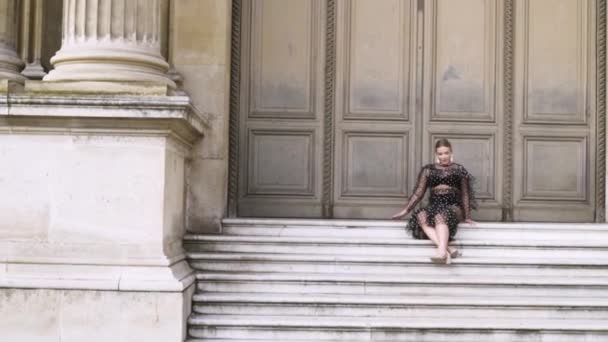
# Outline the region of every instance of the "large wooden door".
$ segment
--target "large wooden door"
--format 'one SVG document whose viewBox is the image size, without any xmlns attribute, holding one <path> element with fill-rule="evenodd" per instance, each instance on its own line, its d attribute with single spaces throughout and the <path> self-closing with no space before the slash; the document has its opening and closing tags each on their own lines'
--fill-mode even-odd
<svg viewBox="0 0 608 342">
<path fill-rule="evenodd" d="M 595 85 L 597 80 L 596 55 L 596 1 L 586 0 L 516 0 L 515 7 L 513 162 L 513 214 L 515 220 L 534 221 L 592 221 L 595 213 L 596 185 L 594 172 L 596 165 L 596 114 Z"/>
<path fill-rule="evenodd" d="M 480 206 L 474 217 L 481 220 L 593 221 L 595 205 L 595 39 L 595 1 L 581 0 L 248 0 L 239 2 L 238 109 L 237 113 L 238 145 L 238 189 L 235 194 L 236 214 L 243 216 L 364 218 L 387 218 L 402 206 L 413 189 L 420 166 L 433 160 L 433 145 L 438 138 L 449 138 L 455 147 L 455 158 L 476 176 Z"/>
</svg>

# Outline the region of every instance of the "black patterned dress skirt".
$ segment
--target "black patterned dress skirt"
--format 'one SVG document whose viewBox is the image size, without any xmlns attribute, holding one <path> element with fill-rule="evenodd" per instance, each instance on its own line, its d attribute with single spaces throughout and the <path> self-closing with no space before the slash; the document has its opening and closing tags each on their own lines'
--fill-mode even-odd
<svg viewBox="0 0 608 342">
<path fill-rule="evenodd" d="M 449 231 L 449 241 L 453 240 L 457 232 L 458 225 L 462 219 L 462 211 L 460 197 L 457 193 L 453 192 L 443 194 L 431 194 L 429 206 L 415 210 L 410 219 L 407 227 L 411 232 L 413 237 L 417 239 L 428 239 L 420 224 L 419 219 L 420 215 L 426 217 L 427 226 L 435 227 L 437 217 L 442 218 L 444 222 L 448 225 Z"/>
</svg>

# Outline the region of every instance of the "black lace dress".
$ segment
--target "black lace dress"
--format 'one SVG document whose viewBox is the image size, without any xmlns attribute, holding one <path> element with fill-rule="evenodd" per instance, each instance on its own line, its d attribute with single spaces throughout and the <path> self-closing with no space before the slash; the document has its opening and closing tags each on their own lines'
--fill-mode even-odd
<svg viewBox="0 0 608 342">
<path fill-rule="evenodd" d="M 429 239 L 420 226 L 425 223 L 429 226 L 434 227 L 436 223 L 446 223 L 449 228 L 449 240 L 453 239 L 457 231 L 457 227 L 460 222 L 470 218 L 471 209 L 476 209 L 476 202 L 473 188 L 474 178 L 461 164 L 453 163 L 447 166 L 436 164 L 425 165 L 419 173 L 417 185 L 406 206 L 407 213 L 417 205 L 424 196 L 428 187 L 430 191 L 429 206 L 417 209 L 412 215 L 408 224 L 408 229 L 416 239 Z"/>
</svg>

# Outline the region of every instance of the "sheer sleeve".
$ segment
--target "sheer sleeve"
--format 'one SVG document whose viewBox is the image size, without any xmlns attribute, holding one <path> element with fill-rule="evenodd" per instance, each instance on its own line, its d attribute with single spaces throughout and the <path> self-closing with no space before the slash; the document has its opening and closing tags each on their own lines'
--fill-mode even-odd
<svg viewBox="0 0 608 342">
<path fill-rule="evenodd" d="M 413 193 L 410 197 L 405 207 L 406 212 L 410 212 L 420 201 L 423 198 L 426 191 L 430 170 L 428 167 L 424 167 L 420 172 L 418 177 L 417 184 Z"/>
<path fill-rule="evenodd" d="M 474 183 L 474 178 L 467 170 L 462 167 L 461 180 L 461 187 L 462 203 L 464 214 L 464 219 L 471 219 L 471 209 L 475 209 L 477 208 L 474 189 L 473 187 Z"/>
</svg>

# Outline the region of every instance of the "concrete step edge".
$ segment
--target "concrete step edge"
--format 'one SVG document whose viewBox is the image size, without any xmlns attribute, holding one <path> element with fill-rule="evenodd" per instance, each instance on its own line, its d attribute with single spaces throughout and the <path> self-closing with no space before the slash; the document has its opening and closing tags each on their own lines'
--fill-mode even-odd
<svg viewBox="0 0 608 342">
<path fill-rule="evenodd" d="M 443 317 L 439 320 L 430 319 L 426 317 L 418 319 L 412 318 L 405 320 L 401 318 L 377 317 L 361 317 L 351 316 L 347 317 L 317 316 L 260 316 L 238 315 L 210 315 L 192 314 L 188 320 L 190 326 L 236 327 L 259 328 L 278 330 L 286 328 L 293 329 L 374 329 L 427 329 L 440 330 L 444 329 L 457 330 L 516 330 L 520 331 L 527 330 L 561 331 L 608 332 L 608 326 L 604 320 L 570 320 L 534 319 L 524 320 L 518 319 L 492 318 L 484 319 L 476 318 L 472 319 Z"/>
<path fill-rule="evenodd" d="M 314 219 L 280 219 L 258 218 L 254 219 L 250 218 L 227 218 L 222 220 L 223 226 L 257 226 L 261 225 L 274 226 L 279 226 L 276 228 L 289 228 L 294 226 L 303 227 L 336 227 L 334 228 L 379 227 L 405 228 L 407 221 L 379 220 L 346 220 L 336 219 L 332 220 Z M 608 231 L 608 223 L 561 223 L 539 222 L 520 222 L 514 223 L 492 222 L 478 222 L 474 225 L 462 223 L 459 227 L 464 229 L 469 228 L 473 229 L 477 228 L 494 229 L 509 229 L 528 230 L 532 229 L 545 230 L 570 230 L 574 229 L 593 230 L 603 232 Z"/>
<path fill-rule="evenodd" d="M 378 245 L 383 246 L 387 245 L 394 246 L 433 246 L 429 240 L 417 240 L 412 238 L 394 239 L 379 239 L 347 238 L 297 237 L 263 236 L 208 235 L 201 234 L 197 235 L 189 234 L 184 237 L 185 243 L 235 243 L 268 244 L 268 245 L 285 243 L 290 245 L 294 244 L 311 245 L 318 244 L 341 245 Z M 554 248 L 558 249 L 567 248 L 595 248 L 608 249 L 608 239 L 605 241 L 596 241 L 581 240 L 577 241 L 557 240 L 516 240 L 511 240 L 494 241 L 486 240 L 456 240 L 450 245 L 458 246 L 503 248 L 514 247 L 543 248 Z"/>
<path fill-rule="evenodd" d="M 486 278 L 462 275 L 456 276 L 434 276 L 426 274 L 408 274 L 407 277 L 401 276 L 390 276 L 378 274 L 341 274 L 319 273 L 254 273 L 196 272 L 196 279 L 200 281 L 254 282 L 293 282 L 316 283 L 354 283 L 377 284 L 381 283 L 398 285 L 429 284 L 470 285 L 504 285 L 527 286 L 578 287 L 585 286 L 608 287 L 608 277 L 578 277 L 574 278 L 551 276 L 535 276 L 499 277 L 490 275 Z"/>
<path fill-rule="evenodd" d="M 194 304 L 216 304 L 261 305 L 265 304 L 274 305 L 335 305 L 372 306 L 376 305 L 387 306 L 435 306 L 439 307 L 448 306 L 493 308 L 498 307 L 545 308 L 575 308 L 598 309 L 608 309 L 608 298 L 572 297 L 543 297 L 535 296 L 521 297 L 511 296 L 491 297 L 424 295 L 416 297 L 410 297 L 394 295 L 344 295 L 334 294 L 330 295 L 308 294 L 281 294 L 259 293 L 196 293 L 193 297 Z"/>
<path fill-rule="evenodd" d="M 249 262 L 297 262 L 340 263 L 391 264 L 431 264 L 429 257 L 422 257 L 383 256 L 375 255 L 362 256 L 356 255 L 301 254 L 259 253 L 187 253 L 187 257 L 191 262 L 202 261 Z M 595 267 L 604 267 L 608 266 L 608 258 L 604 259 L 598 258 L 513 258 L 515 257 L 493 258 L 486 257 L 482 258 L 462 257 L 453 260 L 452 265 L 435 265 L 447 267 L 458 265 L 502 265 L 525 266 L 560 266 L 569 267 L 574 266 Z"/>
</svg>

